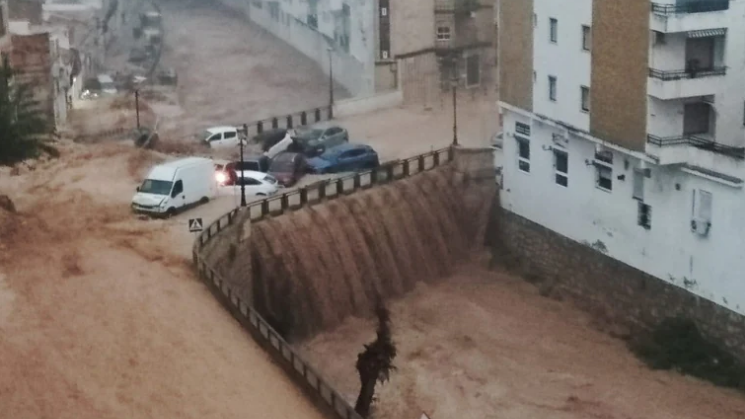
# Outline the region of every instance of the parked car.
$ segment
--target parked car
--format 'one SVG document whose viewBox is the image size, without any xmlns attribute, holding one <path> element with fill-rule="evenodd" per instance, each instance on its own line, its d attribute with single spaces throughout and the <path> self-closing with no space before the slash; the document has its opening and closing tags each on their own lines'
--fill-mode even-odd
<svg viewBox="0 0 745 419">
<path fill-rule="evenodd" d="M 217 190 L 217 184 L 214 177 L 214 165 L 211 159 L 196 157 L 190 157 L 155 166 L 151 170 L 141 185 L 137 187 L 137 191 L 132 200 L 131 207 L 135 212 L 169 216 L 189 207 L 206 202 L 216 196 Z"/>
<path fill-rule="evenodd" d="M 284 152 L 277 155 L 271 162 L 268 173 L 277 179 L 282 186 L 289 187 L 295 185 L 302 177 L 306 172 L 307 165 L 305 157 L 301 153 Z"/>
<path fill-rule="evenodd" d="M 379 159 L 378 155 L 370 146 L 362 144 L 347 143 L 329 149 L 319 156 L 308 160 L 308 167 L 311 173 L 315 173 L 319 174 L 361 170 L 374 168 L 379 166 Z"/>
<path fill-rule="evenodd" d="M 261 155 L 244 157 L 243 162 L 239 161 L 227 161 L 225 160 L 215 161 L 215 176 L 219 185 L 230 185 L 235 184 L 237 178 L 240 177 L 242 172 L 249 171 L 254 171 L 264 173 L 268 172 L 270 163 L 270 159 L 263 155 Z"/>
<path fill-rule="evenodd" d="M 268 158 L 273 158 L 279 154 L 286 151 L 293 145 L 295 140 L 293 139 L 294 131 L 292 130 L 287 130 L 284 138 L 271 147 L 271 148 L 264 153 Z"/>
<path fill-rule="evenodd" d="M 238 146 L 241 140 L 236 127 L 230 126 L 218 126 L 209 128 L 202 133 L 199 137 L 200 141 L 213 148 L 230 147 Z"/>
<path fill-rule="evenodd" d="M 307 128 L 302 128 L 296 131 L 293 145 L 288 148 L 288 151 L 296 152 L 304 154 L 308 158 L 316 157 L 322 154 L 325 150 L 347 142 L 349 141 L 349 136 L 347 130 L 341 127 L 334 125 L 324 126 L 326 125 L 317 125 Z"/>
<path fill-rule="evenodd" d="M 261 151 L 266 152 L 272 147 L 282 140 L 285 136 L 288 130 L 283 128 L 279 128 L 277 129 L 271 129 L 258 134 L 252 138 L 253 142 L 261 145 Z"/>
<path fill-rule="evenodd" d="M 240 196 L 241 192 L 241 186 L 242 184 L 247 196 L 270 196 L 274 194 L 278 191 L 279 184 L 276 178 L 268 174 L 255 171 L 246 170 L 241 172 L 236 182 L 230 185 L 221 185 L 219 188 L 220 195 L 225 195 Z"/>
</svg>

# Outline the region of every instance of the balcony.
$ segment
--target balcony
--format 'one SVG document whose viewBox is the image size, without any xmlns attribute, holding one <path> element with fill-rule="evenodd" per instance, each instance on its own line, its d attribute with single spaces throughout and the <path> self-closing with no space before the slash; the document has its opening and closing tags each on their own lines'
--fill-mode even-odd
<svg viewBox="0 0 745 419">
<path fill-rule="evenodd" d="M 673 70 L 667 71 L 649 68 L 648 89 L 649 95 L 662 100 L 667 100 L 690 97 L 714 95 L 720 92 L 723 78 L 728 70 L 723 66 L 699 70 Z"/>
<path fill-rule="evenodd" d="M 745 160 L 745 147 L 737 147 L 716 143 L 709 135 L 684 135 L 673 137 L 659 137 L 649 134 L 647 139 L 648 145 L 647 152 L 655 157 L 659 158 L 659 165 L 684 164 L 693 164 L 703 166 L 702 161 L 707 151 L 711 153 L 727 156 L 740 160 Z"/>
<path fill-rule="evenodd" d="M 666 33 L 674 33 L 709 29 L 721 26 L 723 15 L 729 10 L 730 4 L 730 0 L 677 0 L 679 1 L 657 2 L 651 3 L 650 25 L 650 29 L 654 31 Z"/>
</svg>

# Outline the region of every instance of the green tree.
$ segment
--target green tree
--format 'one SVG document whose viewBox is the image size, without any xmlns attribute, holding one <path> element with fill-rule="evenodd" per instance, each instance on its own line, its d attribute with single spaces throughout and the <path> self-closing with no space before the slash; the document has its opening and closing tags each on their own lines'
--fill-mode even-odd
<svg viewBox="0 0 745 419">
<path fill-rule="evenodd" d="M 0 165 L 11 165 L 20 161 L 38 156 L 40 151 L 46 149 L 41 140 L 43 135 L 48 133 L 48 121 L 37 107 L 37 103 L 34 99 L 31 84 L 19 83 L 14 77 L 15 73 L 7 63 L 0 64 Z"/>
<path fill-rule="evenodd" d="M 355 411 L 363 417 L 368 417 L 370 413 L 370 408 L 374 397 L 376 382 L 383 383 L 388 380 L 391 372 L 397 368 L 393 364 L 397 351 L 392 336 L 390 313 L 381 300 L 379 300 L 376 310 L 378 320 L 377 335 L 376 340 L 369 344 L 364 345 L 365 349 L 358 356 L 356 366 L 361 383 L 360 391 L 355 406 Z"/>
</svg>

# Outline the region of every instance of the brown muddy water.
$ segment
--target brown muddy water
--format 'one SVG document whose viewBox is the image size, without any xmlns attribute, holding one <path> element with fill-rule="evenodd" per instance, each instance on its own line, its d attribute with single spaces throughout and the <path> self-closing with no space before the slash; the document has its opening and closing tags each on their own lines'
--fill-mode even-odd
<svg viewBox="0 0 745 419">
<path fill-rule="evenodd" d="M 366 316 L 371 312 L 378 297 L 386 298 L 406 294 L 423 278 L 433 281 L 450 275 L 455 265 L 469 253 L 478 225 L 483 223 L 478 216 L 461 204 L 465 190 L 463 179 L 449 168 L 424 173 L 411 178 L 307 208 L 294 213 L 258 223 L 251 227 L 251 292 L 255 306 L 284 336 L 303 338 L 339 324 L 349 315 Z"/>
</svg>

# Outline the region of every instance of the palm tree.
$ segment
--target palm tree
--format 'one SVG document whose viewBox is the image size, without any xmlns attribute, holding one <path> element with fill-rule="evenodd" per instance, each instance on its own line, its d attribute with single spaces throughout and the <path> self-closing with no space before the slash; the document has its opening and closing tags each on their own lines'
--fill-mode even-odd
<svg viewBox="0 0 745 419">
<path fill-rule="evenodd" d="M 363 417 L 369 417 L 370 409 L 374 396 L 375 388 L 377 381 L 383 383 L 389 379 L 390 372 L 396 369 L 393 363 L 397 350 L 392 338 L 390 313 L 381 300 L 379 300 L 376 310 L 378 321 L 377 335 L 376 340 L 369 344 L 364 345 L 365 350 L 359 354 L 356 365 L 361 383 L 360 391 L 355 406 L 355 411 Z"/>
<path fill-rule="evenodd" d="M 31 84 L 19 83 L 13 77 L 15 73 L 6 62 L 2 62 L 0 66 L 0 165 L 10 165 L 26 159 L 36 157 L 40 150 L 47 149 L 41 141 L 42 134 L 48 133 L 48 122 L 43 113 L 38 110 L 37 103 L 33 97 Z"/>
</svg>

